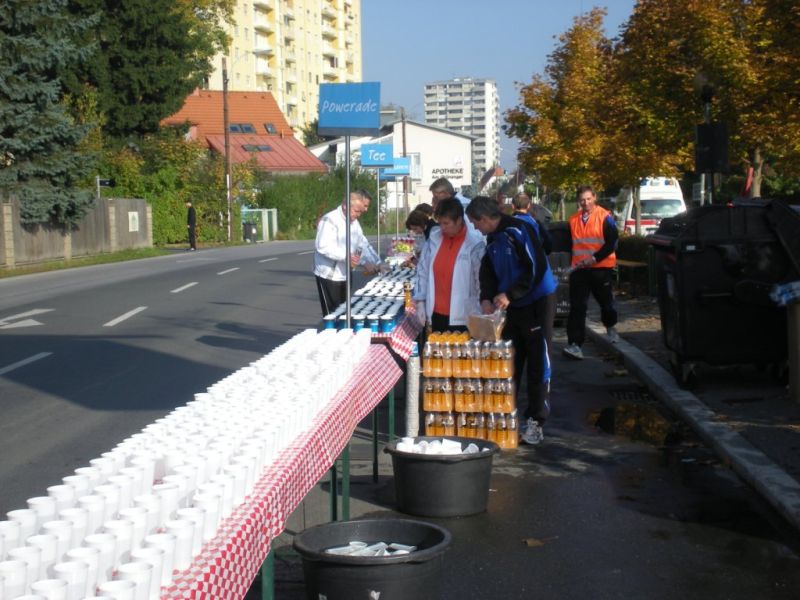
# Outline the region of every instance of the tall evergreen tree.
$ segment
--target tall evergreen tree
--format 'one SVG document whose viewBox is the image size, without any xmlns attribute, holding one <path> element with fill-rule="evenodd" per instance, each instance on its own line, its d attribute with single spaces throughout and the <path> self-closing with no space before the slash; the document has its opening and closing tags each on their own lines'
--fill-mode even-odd
<svg viewBox="0 0 800 600">
<path fill-rule="evenodd" d="M 70 223 L 80 218 L 93 201 L 91 191 L 77 189 L 78 180 L 86 176 L 91 163 L 91 156 L 76 149 L 89 127 L 75 123 L 62 99 L 62 87 L 56 73 L 89 54 L 90 49 L 76 42 L 84 30 L 94 24 L 91 19 L 71 19 L 66 10 L 66 0 L 3 0 L 0 4 L 0 191 L 18 196 L 21 204 L 21 220 L 27 223 L 57 222 Z"/>
<path fill-rule="evenodd" d="M 224 36 L 220 35 L 218 21 L 204 22 L 198 18 L 197 13 L 225 18 L 231 0 L 203 1 L 196 12 L 188 9 L 187 2 L 172 0 L 69 0 L 71 13 L 83 17 L 99 13 L 101 18 L 91 36 L 99 45 L 99 51 L 90 62 L 71 74 L 67 81 L 70 89 L 76 90 L 81 83 L 87 81 L 97 88 L 101 110 L 106 116 L 104 131 L 113 136 L 140 135 L 156 131 L 161 120 L 180 109 L 185 99 L 212 71 L 211 59 L 222 47 Z"/>
</svg>

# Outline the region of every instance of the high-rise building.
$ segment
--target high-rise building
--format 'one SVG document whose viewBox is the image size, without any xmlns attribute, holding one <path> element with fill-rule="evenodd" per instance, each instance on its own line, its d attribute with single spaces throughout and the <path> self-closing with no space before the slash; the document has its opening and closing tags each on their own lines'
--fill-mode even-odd
<svg viewBox="0 0 800 600">
<path fill-rule="evenodd" d="M 424 91 L 424 110 L 426 123 L 451 130 L 465 132 L 477 138 L 473 145 L 472 163 L 479 172 L 478 177 L 499 163 L 500 148 L 499 139 L 499 100 L 495 80 L 464 77 L 449 80 L 426 83 Z"/>
<path fill-rule="evenodd" d="M 231 41 L 227 57 L 228 89 L 232 91 L 270 91 L 295 132 L 301 127 L 317 118 L 319 91 L 319 83 L 359 82 L 362 77 L 360 0 L 237 0 L 234 15 L 235 24 L 228 29 Z M 222 53 L 213 59 L 215 70 L 209 78 L 207 87 L 212 90 L 222 90 Z"/>
</svg>

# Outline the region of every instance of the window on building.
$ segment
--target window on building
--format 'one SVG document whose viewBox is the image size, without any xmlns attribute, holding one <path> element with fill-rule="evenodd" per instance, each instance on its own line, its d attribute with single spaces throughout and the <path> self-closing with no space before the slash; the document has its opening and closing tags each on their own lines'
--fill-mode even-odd
<svg viewBox="0 0 800 600">
<path fill-rule="evenodd" d="M 277 133 L 277 131 L 273 123 L 266 123 L 265 122 L 264 127 L 267 133 L 273 135 Z"/>
<path fill-rule="evenodd" d="M 250 152 L 267 152 L 272 150 L 271 146 L 264 144 L 245 144 L 241 146 L 245 151 Z"/>
<path fill-rule="evenodd" d="M 230 123 L 229 126 L 229 131 L 232 133 L 255 134 L 256 132 L 255 128 L 252 124 L 248 123 Z"/>
</svg>

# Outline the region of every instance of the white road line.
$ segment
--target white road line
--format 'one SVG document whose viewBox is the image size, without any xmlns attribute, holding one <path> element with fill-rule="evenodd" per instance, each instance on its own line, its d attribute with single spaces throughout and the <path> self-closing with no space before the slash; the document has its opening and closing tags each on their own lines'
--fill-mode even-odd
<svg viewBox="0 0 800 600">
<path fill-rule="evenodd" d="M 103 325 L 105 327 L 112 327 L 141 312 L 148 308 L 145 306 L 140 306 L 108 322 Z"/>
<path fill-rule="evenodd" d="M 277 257 L 272 257 L 274 258 L 268 258 L 257 261 L 260 263 L 263 263 L 277 260 Z"/>
<path fill-rule="evenodd" d="M 315 252 L 314 250 L 310 250 L 310 251 L 301 252 L 296 255 L 300 256 L 314 253 Z"/>
<path fill-rule="evenodd" d="M 172 290 L 169 292 L 174 294 L 179 293 L 198 284 L 198 282 L 192 282 L 185 285 Z"/>
<path fill-rule="evenodd" d="M 239 267 L 234 267 L 217 273 L 217 275 L 222 275 L 235 271 L 239 270 Z"/>
<path fill-rule="evenodd" d="M 18 368 L 47 357 L 53 354 L 51 352 L 42 352 L 22 360 L 0 369 L 0 376 L 10 372 Z"/>
</svg>

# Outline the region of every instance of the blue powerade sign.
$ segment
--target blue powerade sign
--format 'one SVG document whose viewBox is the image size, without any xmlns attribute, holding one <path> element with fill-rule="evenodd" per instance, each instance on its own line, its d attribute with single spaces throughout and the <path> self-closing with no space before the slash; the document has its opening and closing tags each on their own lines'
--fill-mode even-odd
<svg viewBox="0 0 800 600">
<path fill-rule="evenodd" d="M 393 144 L 363 144 L 361 147 L 361 167 L 390 167 L 394 166 L 393 149 Z"/>
<path fill-rule="evenodd" d="M 362 135 L 374 135 L 378 133 L 380 128 L 380 82 L 364 82 L 362 83 L 328 84 L 320 84 L 318 134 L 322 136 Z"/>
</svg>

